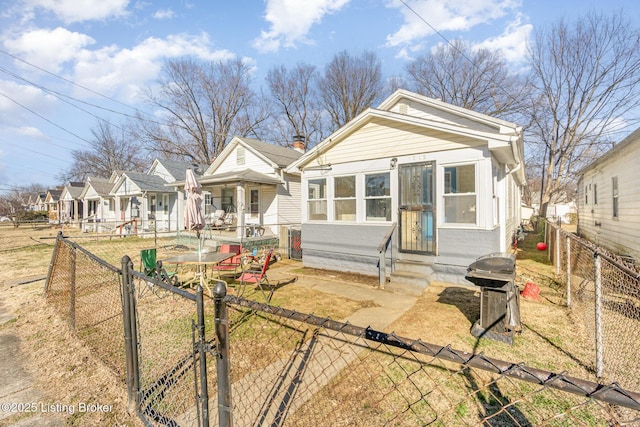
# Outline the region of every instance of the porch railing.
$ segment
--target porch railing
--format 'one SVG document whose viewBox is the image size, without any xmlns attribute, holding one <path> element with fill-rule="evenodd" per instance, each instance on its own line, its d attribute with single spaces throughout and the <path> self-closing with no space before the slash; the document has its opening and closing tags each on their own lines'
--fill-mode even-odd
<svg viewBox="0 0 640 427">
<path fill-rule="evenodd" d="M 394 232 L 397 227 L 397 223 L 393 222 L 378 247 L 379 259 L 379 283 L 380 287 L 384 289 L 386 281 L 386 252 Z M 393 261 L 393 255 L 392 258 Z"/>
</svg>

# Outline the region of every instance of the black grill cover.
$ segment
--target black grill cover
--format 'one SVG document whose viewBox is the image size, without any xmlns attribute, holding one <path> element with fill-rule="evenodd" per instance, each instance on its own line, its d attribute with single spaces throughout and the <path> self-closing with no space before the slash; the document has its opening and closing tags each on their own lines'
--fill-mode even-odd
<svg viewBox="0 0 640 427">
<path fill-rule="evenodd" d="M 465 278 L 470 281 L 479 286 L 488 287 L 503 287 L 506 283 L 515 280 L 515 268 L 516 260 L 515 255 L 508 253 L 493 253 L 480 257 L 467 268 L 467 274 Z"/>
</svg>

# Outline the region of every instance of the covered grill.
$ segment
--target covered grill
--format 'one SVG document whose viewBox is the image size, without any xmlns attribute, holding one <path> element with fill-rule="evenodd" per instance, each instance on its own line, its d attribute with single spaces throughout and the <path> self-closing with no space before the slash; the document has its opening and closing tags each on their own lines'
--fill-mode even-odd
<svg viewBox="0 0 640 427">
<path fill-rule="evenodd" d="M 519 332 L 521 328 L 520 320 L 519 291 L 515 282 L 515 255 L 508 253 L 492 253 L 479 258 L 468 266 L 465 278 L 481 288 L 480 305 L 480 319 L 472 326 L 471 333 L 477 337 L 484 337 L 512 344 L 514 332 Z"/>
</svg>

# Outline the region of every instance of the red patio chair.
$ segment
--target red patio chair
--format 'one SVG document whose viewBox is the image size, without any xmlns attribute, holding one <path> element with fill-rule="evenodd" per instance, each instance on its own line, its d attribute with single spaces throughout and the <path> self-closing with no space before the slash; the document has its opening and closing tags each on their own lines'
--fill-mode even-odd
<svg viewBox="0 0 640 427">
<path fill-rule="evenodd" d="M 269 303 L 275 289 L 269 283 L 267 276 L 267 272 L 271 259 L 273 250 L 271 248 L 266 255 L 262 265 L 258 264 L 250 265 L 242 272 L 241 276 L 237 279 L 240 283 L 238 290 L 238 295 L 243 296 L 247 284 L 250 283 L 256 284 L 257 288 L 259 288 L 267 303 Z M 269 290 L 268 295 L 265 291 L 264 286 L 269 286 Z"/>
<path fill-rule="evenodd" d="M 221 276 L 222 272 L 233 272 L 233 277 L 235 278 L 239 268 L 241 267 L 242 250 L 242 246 L 238 244 L 222 244 L 220 248 L 220 253 L 232 253 L 236 255 L 228 259 L 223 261 L 218 264 L 211 267 L 213 271 L 214 270 L 218 272 L 218 278 L 222 277 Z"/>
</svg>

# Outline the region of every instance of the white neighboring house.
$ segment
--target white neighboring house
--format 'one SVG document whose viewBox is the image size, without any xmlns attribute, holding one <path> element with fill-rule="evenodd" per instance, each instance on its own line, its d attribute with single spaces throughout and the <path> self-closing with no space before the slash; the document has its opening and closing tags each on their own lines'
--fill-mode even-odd
<svg viewBox="0 0 640 427">
<path fill-rule="evenodd" d="M 120 172 L 114 180 L 110 195 L 115 201 L 116 220 L 126 224 L 135 218 L 138 228 L 143 230 L 176 231 L 184 228 L 184 194 L 175 190 L 171 184 L 180 179 L 184 180 L 186 169 L 191 167 L 196 171 L 204 169 L 200 166 L 176 161 L 156 159 L 146 173 L 132 172 Z"/>
<path fill-rule="evenodd" d="M 83 216 L 83 202 L 80 196 L 84 187 L 84 183 L 80 182 L 69 182 L 63 187 L 60 197 L 60 220 L 65 223 L 69 223 L 75 225 L 79 225 Z"/>
<path fill-rule="evenodd" d="M 283 227 L 300 223 L 300 207 L 301 199 L 299 174 L 285 171 L 286 167 L 302 156 L 302 152 L 250 138 L 234 137 L 199 179 L 205 194 L 205 213 L 210 214 L 218 210 L 224 210 L 226 214 L 233 214 L 235 218 L 236 238 L 241 239 L 246 236 L 246 225 L 259 225 L 264 227 L 268 235 L 280 236 Z M 179 184 L 184 189 L 184 179 Z"/>
<path fill-rule="evenodd" d="M 400 89 L 376 108 L 369 108 L 298 159 L 286 171 L 302 173 L 302 237 L 303 261 L 306 266 L 379 275 L 379 247 L 390 234 L 390 248 L 386 252 L 385 269 L 394 285 L 419 292 L 433 279 L 464 282 L 466 267 L 482 254 L 509 251 L 520 220 L 521 188 L 525 184 L 522 129 L 517 125 Z"/>
<path fill-rule="evenodd" d="M 109 179 L 94 177 L 89 177 L 86 181 L 80 197 L 83 201 L 83 214 L 82 231 L 86 232 L 90 231 L 99 232 L 108 231 L 112 230 L 116 220 L 115 199 L 109 194 L 113 186 L 113 181 Z"/>
<path fill-rule="evenodd" d="M 602 156 L 579 172 L 580 178 L 578 184 L 578 234 L 582 237 L 604 247 L 617 254 L 629 256 L 640 261 L 640 190 L 637 185 L 639 175 L 638 170 L 640 163 L 640 127 Z"/>
</svg>

